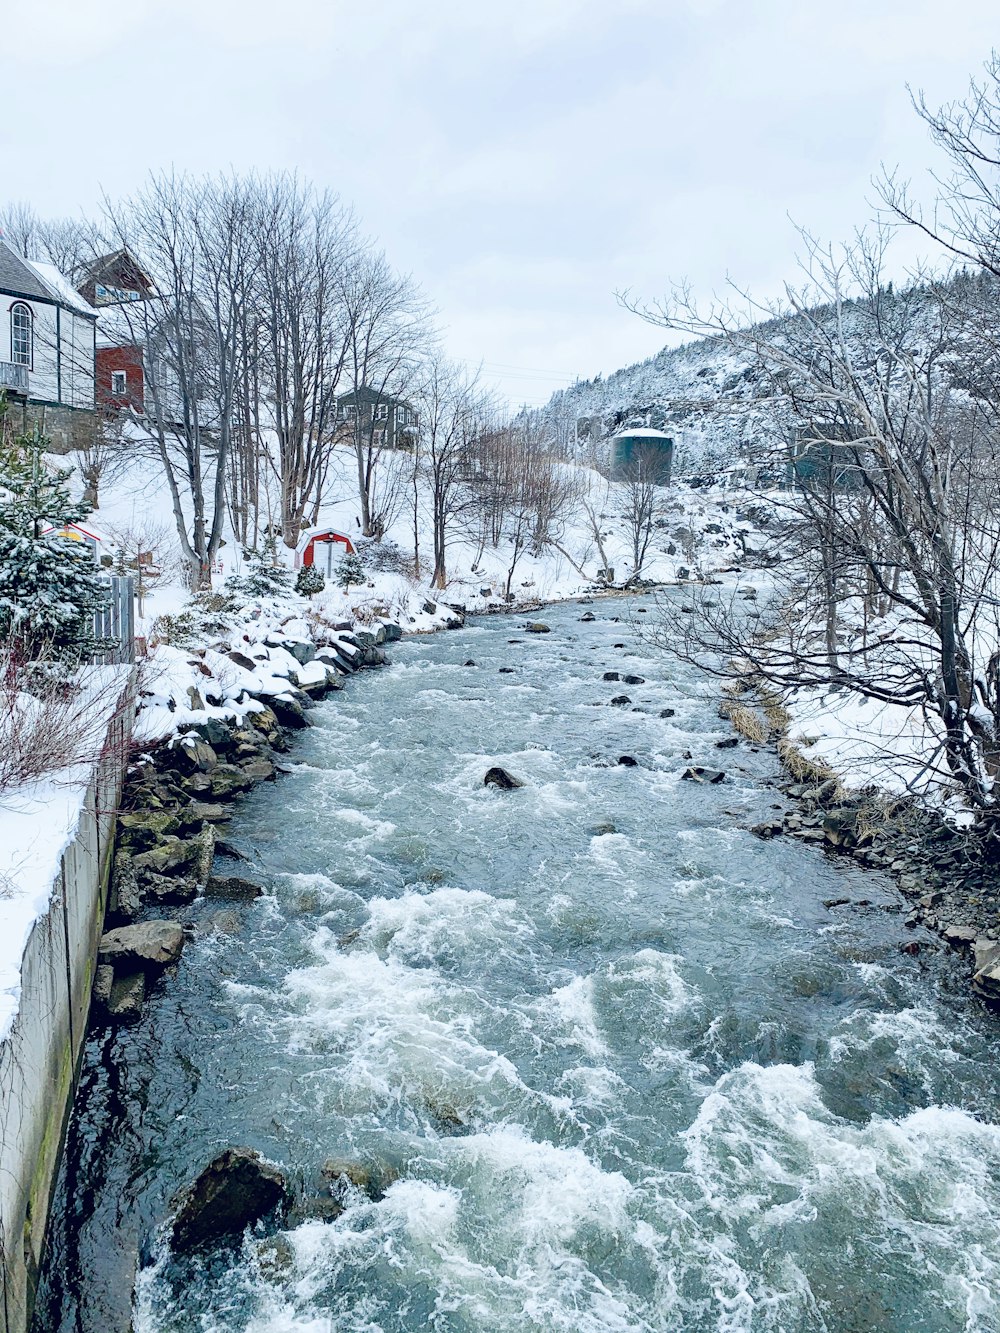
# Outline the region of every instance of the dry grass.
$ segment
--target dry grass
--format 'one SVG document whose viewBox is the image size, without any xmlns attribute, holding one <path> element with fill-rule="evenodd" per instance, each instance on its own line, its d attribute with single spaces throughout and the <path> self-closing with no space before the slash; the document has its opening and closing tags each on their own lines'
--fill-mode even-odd
<svg viewBox="0 0 1000 1333">
<path fill-rule="evenodd" d="M 105 742 L 104 713 L 89 676 L 100 669 L 82 669 L 71 684 L 52 676 L 36 665 L 23 663 L 7 648 L 0 651 L 0 801 L 44 778 L 57 778 L 78 764 L 95 762 L 102 754 Z"/>
<path fill-rule="evenodd" d="M 833 780 L 837 782 L 837 789 L 833 796 L 833 800 L 839 800 L 845 793 L 836 772 L 821 760 L 809 760 L 797 745 L 790 741 L 787 736 L 782 736 L 777 743 L 777 752 L 783 768 L 798 782 L 820 784 Z"/>
<path fill-rule="evenodd" d="M 760 717 L 752 708 L 740 703 L 732 703 L 726 706 L 726 715 L 735 731 L 751 742 L 761 744 L 767 741 L 769 736 L 768 728 Z"/>
<path fill-rule="evenodd" d="M 791 720 L 790 716 L 778 697 L 769 691 L 761 690 L 759 695 L 761 706 L 764 716 L 774 733 L 782 737 L 786 736 Z"/>
</svg>

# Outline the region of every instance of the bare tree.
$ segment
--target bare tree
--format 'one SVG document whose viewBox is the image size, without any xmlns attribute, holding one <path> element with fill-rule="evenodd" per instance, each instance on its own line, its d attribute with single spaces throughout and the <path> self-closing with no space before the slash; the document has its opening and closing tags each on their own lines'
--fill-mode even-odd
<svg viewBox="0 0 1000 1333">
<path fill-rule="evenodd" d="M 468 474 L 469 454 L 488 421 L 490 405 L 476 377 L 434 355 L 428 362 L 417 395 L 420 412 L 420 458 L 427 478 L 431 508 L 433 560 L 432 586 L 442 589 L 447 586 L 447 548 L 455 521 L 469 509 L 472 497 L 464 482 Z"/>
<path fill-rule="evenodd" d="M 345 301 L 356 267 L 365 264 L 354 219 L 333 195 L 317 193 L 288 176 L 276 176 L 259 184 L 260 218 L 256 314 L 260 324 L 260 393 L 266 402 L 277 444 L 271 462 L 280 483 L 280 519 L 285 545 L 294 546 L 306 521 L 315 522 L 327 480 L 337 426 L 336 396 L 349 351 L 355 352 L 352 319 L 360 313 Z"/>
<path fill-rule="evenodd" d="M 135 256 L 153 279 L 158 298 L 121 307 L 134 341 L 145 348 L 145 420 L 166 479 L 189 584 L 194 590 L 210 587 L 212 567 L 222 540 L 228 465 L 237 428 L 238 390 L 246 371 L 246 346 L 241 338 L 247 306 L 252 297 L 257 252 L 254 242 L 257 215 L 254 191 L 244 182 L 222 178 L 197 182 L 178 176 L 153 177 L 145 190 L 120 208 L 108 206 L 109 224 L 117 242 Z"/>
<path fill-rule="evenodd" d="M 847 687 L 870 699 L 922 709 L 940 742 L 934 763 L 961 786 L 973 807 L 995 812 L 994 780 L 1000 770 L 1000 623 L 997 579 L 1000 535 L 994 516 L 1000 497 L 1000 436 L 993 390 L 982 393 L 967 367 L 998 360 L 996 344 L 974 343 L 982 314 L 950 288 L 914 287 L 895 294 L 882 280 L 884 236 L 850 246 L 840 257 L 809 243 L 806 263 L 811 281 L 764 321 L 743 324 L 729 308 L 717 308 L 706 321 L 681 297 L 645 313 L 678 329 L 722 332 L 730 346 L 768 378 L 796 424 L 791 470 L 795 487 L 785 509 L 798 553 L 777 575 L 784 593 L 761 620 L 734 604 L 703 595 L 700 618 L 666 614 L 665 637 L 711 670 L 728 671 L 727 658 L 742 658 L 761 679 L 779 686 Z M 885 614 L 880 626 L 865 621 L 874 599 Z M 820 482 L 803 475 L 803 463 L 819 460 Z M 992 276 L 985 293 L 995 312 L 1000 306 Z"/>
<path fill-rule="evenodd" d="M 629 541 L 632 567 L 629 582 L 636 581 L 641 577 L 653 535 L 662 497 L 661 476 L 662 460 L 658 452 L 651 447 L 638 445 L 626 465 L 621 468 L 619 479 L 621 485 L 623 504 L 622 515 Z"/>
<path fill-rule="evenodd" d="M 342 279 L 341 295 L 347 328 L 346 366 L 354 391 L 370 390 L 380 399 L 399 399 L 414 379 L 430 339 L 427 303 L 409 278 L 395 274 L 382 253 L 368 251 L 357 264 L 347 266 Z M 375 411 L 355 410 L 347 424 L 347 438 L 355 453 L 363 535 L 380 540 L 405 503 L 408 469 L 390 463 L 390 454 L 398 442 Z"/>
</svg>

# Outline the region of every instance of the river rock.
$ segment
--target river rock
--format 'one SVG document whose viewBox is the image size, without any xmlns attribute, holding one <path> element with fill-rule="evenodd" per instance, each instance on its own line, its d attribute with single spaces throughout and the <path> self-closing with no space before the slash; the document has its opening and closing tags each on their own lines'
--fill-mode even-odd
<svg viewBox="0 0 1000 1333">
<path fill-rule="evenodd" d="M 632 702 L 631 698 L 625 694 L 613 696 L 610 700 L 610 705 L 618 707 L 624 707 L 630 705 Z"/>
<path fill-rule="evenodd" d="M 246 760 L 239 765 L 253 782 L 269 781 L 275 779 L 275 769 L 270 760 L 262 757 L 257 757 Z"/>
<path fill-rule="evenodd" d="M 371 1172 L 368 1167 L 359 1162 L 344 1158 L 330 1157 L 322 1164 L 321 1173 L 324 1178 L 331 1182 L 346 1182 L 358 1189 L 366 1192 L 371 1188 L 372 1180 Z"/>
<path fill-rule="evenodd" d="M 314 660 L 317 655 L 316 647 L 310 642 L 299 640 L 289 640 L 282 643 L 285 650 L 301 665 L 306 665 Z"/>
<path fill-rule="evenodd" d="M 237 1240 L 244 1231 L 288 1199 L 286 1179 L 278 1169 L 248 1147 L 228 1148 L 210 1163 L 181 1196 L 172 1227 L 171 1242 L 175 1252 L 184 1253 L 221 1240 Z"/>
<path fill-rule="evenodd" d="M 108 905 L 109 910 L 113 915 L 130 920 L 135 918 L 139 913 L 142 903 L 141 892 L 131 853 L 120 847 L 115 853 Z"/>
<path fill-rule="evenodd" d="M 946 942 L 957 948 L 962 948 L 974 944 L 978 936 L 978 932 L 974 927 L 950 924 L 944 926 L 941 933 Z"/>
<path fill-rule="evenodd" d="M 730 737 L 719 740 L 715 744 L 715 748 L 726 749 L 736 748 L 739 743 L 739 737 Z"/>
<path fill-rule="evenodd" d="M 142 894 L 144 903 L 157 907 L 190 903 L 197 895 L 198 881 L 188 876 L 167 876 L 148 871 L 143 877 Z"/>
<path fill-rule="evenodd" d="M 628 755 L 623 755 L 618 758 L 617 763 L 619 766 L 630 767 L 638 767 L 638 762 L 634 756 Z"/>
<path fill-rule="evenodd" d="M 196 724 L 192 731 L 215 750 L 224 749 L 233 743 L 234 731 L 232 727 L 223 720 L 218 718 L 210 718 Z"/>
<path fill-rule="evenodd" d="M 832 846 L 846 849 L 857 845 L 857 833 L 858 811 L 855 807 L 846 806 L 827 811 L 822 821 L 824 840 Z"/>
<path fill-rule="evenodd" d="M 105 1006 L 108 1017 L 121 1024 L 137 1023 L 141 1018 L 146 991 L 146 981 L 144 971 L 138 970 L 122 974 L 116 972 L 109 996 Z"/>
<path fill-rule="evenodd" d="M 120 962 L 159 968 L 170 965 L 179 959 L 184 945 L 184 934 L 180 923 L 168 920 L 154 920 L 119 927 L 107 932 L 102 936 L 99 947 L 99 960 L 119 967 Z"/>
<path fill-rule="evenodd" d="M 176 746 L 175 751 L 179 762 L 196 772 L 209 773 L 213 772 L 218 763 L 218 755 L 211 745 L 204 740 L 192 733 L 187 733 Z"/>
<path fill-rule="evenodd" d="M 632 674 L 626 674 L 621 677 L 623 684 L 634 686 L 644 684 L 645 682 L 645 678 Z"/>
<path fill-rule="evenodd" d="M 270 705 L 277 718 L 280 725 L 290 729 L 305 729 L 311 725 L 303 704 L 300 700 L 288 695 L 271 697 Z"/>
<path fill-rule="evenodd" d="M 474 660 L 470 659 L 464 662 L 463 665 L 466 667 L 475 667 L 476 663 Z"/>
<path fill-rule="evenodd" d="M 231 817 L 231 813 L 222 803 L 212 802 L 191 801 L 178 812 L 178 819 L 182 825 L 200 825 L 206 822 L 214 823 L 227 822 Z"/>
<path fill-rule="evenodd" d="M 254 781 L 239 766 L 226 764 L 220 766 L 212 775 L 195 775 L 207 778 L 207 791 L 219 801 L 230 799 L 252 787 Z"/>
<path fill-rule="evenodd" d="M 523 781 L 515 777 L 502 767 L 494 766 L 489 769 L 484 777 L 483 782 L 484 786 L 493 786 L 503 790 L 511 790 L 523 787 L 525 785 Z"/>
<path fill-rule="evenodd" d="M 675 716 L 676 710 L 668 707 L 660 710 L 659 715 L 661 719 L 669 718 Z"/>
<path fill-rule="evenodd" d="M 514 674 L 514 668 L 506 667 L 501 667 L 498 671 L 499 674 Z"/>
<path fill-rule="evenodd" d="M 260 885 L 241 876 L 229 875 L 210 876 L 205 889 L 206 897 L 236 900 L 250 901 L 260 897 L 264 891 Z"/>
<path fill-rule="evenodd" d="M 230 650 L 226 655 L 237 665 L 245 670 L 253 672 L 257 669 L 260 663 L 249 657 L 245 654 L 237 650 Z"/>
<path fill-rule="evenodd" d="M 133 857 L 133 866 L 141 881 L 146 873 L 166 875 L 192 867 L 198 860 L 201 853 L 201 847 L 197 839 L 183 839 L 172 835 L 166 837 L 154 847 Z"/>
<path fill-rule="evenodd" d="M 542 622 L 529 622 L 526 626 L 526 632 L 534 634 L 545 634 L 551 632 L 550 626 Z"/>
<path fill-rule="evenodd" d="M 602 680 L 609 682 L 616 682 L 621 679 L 620 674 L 616 671 L 606 671 L 603 675 Z"/>
<path fill-rule="evenodd" d="M 704 784 L 718 784 L 724 781 L 726 775 L 724 771 L 711 769 L 696 764 L 685 769 L 681 775 L 682 779 Z"/>
<path fill-rule="evenodd" d="M 384 622 L 382 626 L 385 636 L 385 642 L 390 643 L 399 641 L 403 636 L 403 632 L 401 626 L 394 622 Z"/>
<path fill-rule="evenodd" d="M 119 815 L 117 822 L 121 840 L 138 851 L 147 850 L 155 845 L 164 837 L 175 832 L 179 826 L 178 820 L 171 811 L 143 809 Z"/>
</svg>

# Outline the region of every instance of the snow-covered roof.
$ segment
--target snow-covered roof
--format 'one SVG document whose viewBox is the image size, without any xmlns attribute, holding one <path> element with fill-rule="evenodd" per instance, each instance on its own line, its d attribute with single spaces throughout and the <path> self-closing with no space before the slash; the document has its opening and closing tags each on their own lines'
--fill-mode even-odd
<svg viewBox="0 0 1000 1333">
<path fill-rule="evenodd" d="M 296 549 L 301 552 L 305 550 L 311 540 L 320 537 L 333 535 L 353 544 L 349 534 L 345 533 L 329 524 L 325 524 L 304 529 L 301 534 Z"/>
<path fill-rule="evenodd" d="M 27 264 L 34 272 L 58 303 L 73 310 L 77 313 L 96 319 L 97 313 L 87 300 L 77 292 L 69 281 L 54 265 L 42 261 L 26 260 Z"/>
<path fill-rule="evenodd" d="M 639 428 L 631 429 L 625 428 L 620 430 L 612 437 L 613 439 L 628 438 L 651 438 L 672 441 L 673 437 L 665 432 L 656 429 L 648 428 Z"/>
</svg>

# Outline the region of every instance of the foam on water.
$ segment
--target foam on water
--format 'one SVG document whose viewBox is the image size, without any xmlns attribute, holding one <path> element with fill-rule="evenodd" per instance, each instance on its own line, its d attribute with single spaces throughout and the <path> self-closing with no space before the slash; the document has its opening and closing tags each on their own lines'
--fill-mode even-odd
<svg viewBox="0 0 1000 1333">
<path fill-rule="evenodd" d="M 174 1045 L 196 1074 L 181 1114 L 146 1133 L 146 1108 L 120 1142 L 124 1165 L 109 1179 L 125 1196 L 161 1152 L 173 1184 L 217 1152 L 223 1133 L 259 1147 L 315 1192 L 324 1156 L 353 1155 L 372 1168 L 384 1192 L 349 1191 L 340 1217 L 246 1238 L 241 1253 L 184 1268 L 162 1246 L 140 1276 L 135 1333 L 894 1333 L 1000 1333 L 1000 1106 L 994 1070 L 996 1024 L 934 986 L 934 959 L 901 955 L 901 920 L 882 912 L 830 921 L 822 899 L 859 896 L 847 864 L 783 839 L 761 844 L 739 826 L 770 806 L 771 757 L 744 747 L 726 755 L 726 789 L 681 782 L 685 750 L 711 766 L 720 728 L 714 685 L 643 651 L 628 666 L 648 678 L 635 701 L 677 710 L 670 720 L 591 705 L 615 692 L 603 671 L 622 667 L 624 624 L 579 627 L 570 608 L 551 611 L 551 641 L 507 647 L 508 622 L 396 647 L 399 661 L 318 710 L 281 797 L 281 837 L 272 792 L 256 792 L 232 832 L 260 851 L 270 893 L 248 909 L 244 935 L 193 943 L 174 983 L 180 1012 L 154 1064 L 169 1062 Z M 526 782 L 513 793 L 483 788 L 483 774 L 498 763 Z M 208 980 L 185 993 L 186 977 L 204 960 Z M 638 770 L 613 766 L 624 751 L 640 757 Z"/>
</svg>

